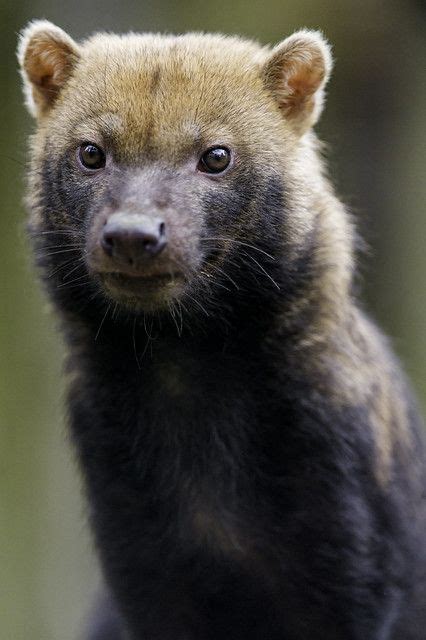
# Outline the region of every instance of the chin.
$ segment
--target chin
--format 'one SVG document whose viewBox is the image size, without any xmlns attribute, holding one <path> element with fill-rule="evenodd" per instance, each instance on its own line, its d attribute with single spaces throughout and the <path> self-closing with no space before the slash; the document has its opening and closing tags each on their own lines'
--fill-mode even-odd
<svg viewBox="0 0 426 640">
<path fill-rule="evenodd" d="M 99 276 L 104 290 L 108 298 L 129 310 L 135 312 L 156 312 L 165 309 L 179 301 L 185 289 L 185 281 L 182 275 L 173 275 L 169 274 L 151 277 L 141 276 L 130 276 L 119 273 L 107 273 Z"/>
</svg>

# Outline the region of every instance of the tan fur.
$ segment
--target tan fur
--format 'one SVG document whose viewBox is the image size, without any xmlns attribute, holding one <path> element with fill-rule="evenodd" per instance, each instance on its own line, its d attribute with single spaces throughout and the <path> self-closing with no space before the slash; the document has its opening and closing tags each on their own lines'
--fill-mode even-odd
<svg viewBox="0 0 426 640">
<path fill-rule="evenodd" d="M 332 399 L 337 406 L 343 408 L 355 405 L 366 408 L 373 426 L 377 453 L 376 475 L 380 483 L 385 485 L 392 478 L 392 461 L 394 456 L 407 456 L 413 446 L 408 418 L 408 409 L 394 378 L 393 365 L 388 359 L 382 339 L 377 333 L 376 329 L 357 312 L 352 310 L 343 328 L 329 335 L 327 350 L 313 347 L 309 362 L 319 381 L 319 390 Z M 347 340 L 348 333 L 354 347 L 349 353 L 341 347 Z"/>
<path fill-rule="evenodd" d="M 410 446 L 405 407 L 394 384 L 381 343 L 374 330 L 355 311 L 350 295 L 353 266 L 353 232 L 351 222 L 324 175 L 316 138 L 310 129 L 320 115 L 326 82 L 332 69 L 330 49 L 320 33 L 301 31 L 272 49 L 241 39 L 214 35 L 194 34 L 171 36 L 129 34 L 124 36 L 97 34 L 78 45 L 59 29 L 46 22 L 29 25 L 22 35 L 19 53 L 29 109 L 38 119 L 38 128 L 32 142 L 34 161 L 30 187 L 33 221 L 37 227 L 39 211 L 36 205 L 39 185 L 37 176 L 45 153 L 45 142 L 49 140 L 48 153 L 55 157 L 87 140 L 103 145 L 107 136 L 113 139 L 121 162 L 131 163 L 148 156 L 152 163 L 165 162 L 178 168 L 194 162 L 194 144 L 201 138 L 205 147 L 220 144 L 238 147 L 241 142 L 257 161 L 259 172 L 265 166 L 273 168 L 285 185 L 287 202 L 292 218 L 291 228 L 286 230 L 290 257 L 296 257 L 310 233 L 316 230 L 321 240 L 315 259 L 321 274 L 303 298 L 286 310 L 279 322 L 290 327 L 296 317 L 312 308 L 316 309 L 315 320 L 300 337 L 295 349 L 295 367 L 306 367 L 318 383 L 318 392 L 328 394 L 338 406 L 358 404 L 369 408 L 375 426 L 378 458 L 377 475 L 384 482 L 390 477 L 392 456 L 397 448 Z M 200 531 L 211 528 L 212 516 L 199 512 L 195 518 L 195 525 Z M 343 333 L 356 333 L 349 342 L 355 345 L 351 353 L 345 352 L 340 345 L 349 343 Z M 178 396 L 182 381 L 172 374 L 169 385 Z M 253 234 L 260 233 L 253 218 Z M 222 538 L 222 532 L 216 530 L 216 537 Z"/>
</svg>

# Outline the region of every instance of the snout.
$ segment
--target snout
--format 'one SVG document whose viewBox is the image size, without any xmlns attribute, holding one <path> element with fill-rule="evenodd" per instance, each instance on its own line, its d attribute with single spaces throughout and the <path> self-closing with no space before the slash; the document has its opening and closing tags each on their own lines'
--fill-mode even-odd
<svg viewBox="0 0 426 640">
<path fill-rule="evenodd" d="M 173 300 L 178 300 L 191 285 L 191 277 L 200 263 L 201 255 L 198 245 L 199 233 L 199 218 L 188 215 L 187 207 L 183 210 L 177 206 L 161 206 L 146 194 L 138 200 L 133 199 L 128 207 L 126 202 L 118 203 L 118 207 L 113 210 L 108 206 L 95 213 L 89 221 L 87 232 L 84 258 L 89 274 L 107 297 L 130 308 L 149 310 L 164 308 Z"/>
<path fill-rule="evenodd" d="M 151 216 L 134 212 L 121 211 L 98 216 L 91 228 L 88 238 L 86 257 L 89 270 L 103 286 L 109 296 L 117 301 L 132 307 L 152 309 L 166 304 L 170 297 L 177 296 L 185 285 L 185 278 L 181 270 L 176 268 L 177 261 L 173 249 L 177 242 L 172 241 L 177 232 L 169 229 L 169 239 L 167 236 L 168 226 L 165 220 L 157 216 Z"/>
<path fill-rule="evenodd" d="M 121 212 L 110 215 L 101 233 L 100 244 L 104 253 L 115 265 L 119 269 L 137 269 L 153 261 L 165 247 L 167 243 L 165 222 L 161 219 L 140 214 Z"/>
</svg>

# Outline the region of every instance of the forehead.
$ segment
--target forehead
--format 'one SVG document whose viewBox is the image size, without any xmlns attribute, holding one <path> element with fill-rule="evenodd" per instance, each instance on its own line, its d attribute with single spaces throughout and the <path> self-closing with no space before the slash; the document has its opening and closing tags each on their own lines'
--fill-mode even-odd
<svg viewBox="0 0 426 640">
<path fill-rule="evenodd" d="M 148 35 L 111 36 L 99 35 L 83 44 L 81 58 L 70 86 L 59 113 L 67 111 L 68 122 L 78 137 L 89 138 L 97 134 L 109 135 L 122 147 L 146 145 L 148 139 L 155 142 L 157 148 L 173 145 L 177 147 L 186 144 L 230 142 L 248 128 L 253 134 L 259 123 L 259 115 L 268 108 L 268 97 L 263 87 L 260 71 L 264 50 L 251 42 L 219 36 L 190 35 L 174 37 Z"/>
</svg>

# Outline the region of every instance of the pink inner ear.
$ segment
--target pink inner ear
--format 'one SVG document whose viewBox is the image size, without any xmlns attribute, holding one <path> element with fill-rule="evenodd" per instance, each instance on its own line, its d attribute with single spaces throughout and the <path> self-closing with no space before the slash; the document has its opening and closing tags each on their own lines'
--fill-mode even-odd
<svg viewBox="0 0 426 640">
<path fill-rule="evenodd" d="M 39 86 L 43 88 L 49 88 L 52 84 L 52 80 L 53 74 L 47 74 L 42 76 L 41 76 L 36 83 Z"/>
<path fill-rule="evenodd" d="M 39 66 L 34 66 L 33 70 L 29 70 L 29 76 L 33 84 L 45 93 L 48 92 L 52 96 L 58 89 L 57 83 L 55 77 L 56 74 L 53 66 L 49 68 L 45 65 L 41 70 Z"/>
<path fill-rule="evenodd" d="M 325 71 L 323 67 L 313 62 L 313 66 L 302 64 L 284 79 L 282 90 L 280 91 L 281 103 L 280 107 L 287 110 L 289 112 L 302 110 L 311 111 L 314 107 L 314 94 L 319 88 L 325 77 Z"/>
<path fill-rule="evenodd" d="M 54 43 L 38 41 L 33 47 L 28 47 L 26 58 L 27 58 L 26 68 L 28 76 L 33 84 L 40 89 L 44 96 L 45 102 L 51 102 L 60 89 L 62 84 L 66 78 L 70 65 L 69 57 L 73 52 L 67 47 Z"/>
<path fill-rule="evenodd" d="M 303 68 L 297 73 L 289 77 L 287 81 L 288 86 L 292 89 L 292 91 L 299 94 L 312 95 L 318 88 L 324 77 L 324 72 L 309 68 Z"/>
</svg>

